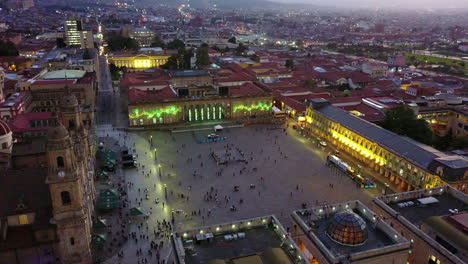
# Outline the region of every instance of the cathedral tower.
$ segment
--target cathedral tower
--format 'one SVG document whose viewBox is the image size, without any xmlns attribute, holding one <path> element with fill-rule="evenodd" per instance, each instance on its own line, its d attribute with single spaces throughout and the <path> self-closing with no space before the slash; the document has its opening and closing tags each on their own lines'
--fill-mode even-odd
<svg viewBox="0 0 468 264">
<path fill-rule="evenodd" d="M 79 169 L 80 165 L 77 160 L 72 139 L 66 128 L 58 121 L 56 126 L 51 128 L 48 132 L 47 145 L 46 153 L 47 151 L 48 170 L 47 183 L 49 186 L 53 209 L 53 219 L 57 226 L 57 234 L 59 239 L 58 248 L 61 260 L 64 264 L 84 262 L 91 262 L 91 256 L 90 246 L 91 238 L 91 220 L 89 216 L 89 206 L 85 198 L 82 170 Z"/>
</svg>

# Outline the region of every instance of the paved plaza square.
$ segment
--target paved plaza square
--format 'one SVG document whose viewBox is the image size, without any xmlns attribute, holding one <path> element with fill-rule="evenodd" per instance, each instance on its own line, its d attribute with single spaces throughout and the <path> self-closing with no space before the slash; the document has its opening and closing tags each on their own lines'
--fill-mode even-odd
<svg viewBox="0 0 468 264">
<path fill-rule="evenodd" d="M 108 132 L 109 136 L 118 139 L 119 144 L 133 152 L 138 162 L 138 168 L 123 170 L 127 182 L 134 183 L 128 192 L 130 207 L 139 206 L 150 215 L 147 221 L 148 232 L 144 232 L 135 226 L 131 226 L 131 231 L 150 234 L 157 229 L 157 221 L 171 221 L 176 230 L 180 230 L 266 215 L 274 214 L 287 227 L 292 225 L 291 212 L 302 207 L 303 202 L 308 206 L 358 199 L 367 204 L 380 192 L 376 189 L 361 189 L 348 177 L 335 168 L 326 166 L 326 155 L 332 150 L 320 148 L 291 128 L 284 130 L 265 125 L 243 127 L 226 129 L 218 134 L 227 139 L 215 142 L 201 143 L 197 141 L 211 133 L 211 130 L 189 132 L 171 133 L 166 131 Z M 218 165 L 211 153 L 221 153 L 229 148 L 233 154 L 239 150 L 244 154 L 246 162 L 230 161 L 226 164 Z M 130 239 L 122 250 L 127 253 L 122 261 L 139 259 L 132 256 L 137 248 L 150 246 L 144 240 L 135 244 Z M 168 259 L 173 250 L 168 247 L 165 251 Z"/>
</svg>

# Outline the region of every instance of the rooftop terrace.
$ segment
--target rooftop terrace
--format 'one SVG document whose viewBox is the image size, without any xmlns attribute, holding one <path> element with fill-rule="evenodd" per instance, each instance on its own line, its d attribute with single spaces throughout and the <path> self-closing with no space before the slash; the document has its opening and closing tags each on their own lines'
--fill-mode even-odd
<svg viewBox="0 0 468 264">
<path fill-rule="evenodd" d="M 375 215 L 376 214 L 358 201 L 351 201 L 349 202 L 297 211 L 293 212 L 293 217 L 304 232 L 327 260 L 327 263 L 335 263 L 341 259 L 350 259 L 357 260 L 375 255 L 389 254 L 403 250 L 409 247 L 409 242 L 403 237 Z M 361 218 L 365 223 L 365 228 L 366 238 L 363 243 L 357 243 L 353 245 L 348 245 L 338 242 L 331 237 L 330 230 L 326 230 L 336 220 L 335 216 L 342 212 L 346 212 L 355 215 L 358 219 Z M 352 241 L 349 237 L 350 227 L 340 230 L 335 230 L 332 232 L 343 232 L 342 237 Z"/>
<path fill-rule="evenodd" d="M 179 263 L 199 264 L 206 263 L 230 263 L 230 261 L 245 261 L 245 263 L 264 264 L 291 264 L 295 263 L 300 264 L 309 264 L 290 237 L 288 237 L 284 229 L 274 216 L 268 216 L 259 218 L 249 219 L 242 221 L 226 223 L 220 225 L 200 228 L 178 232 L 173 236 Z"/>
</svg>

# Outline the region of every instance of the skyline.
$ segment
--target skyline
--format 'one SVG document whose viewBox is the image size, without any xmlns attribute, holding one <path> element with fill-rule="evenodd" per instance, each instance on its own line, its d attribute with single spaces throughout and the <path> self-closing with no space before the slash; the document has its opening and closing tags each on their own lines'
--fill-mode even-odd
<svg viewBox="0 0 468 264">
<path fill-rule="evenodd" d="M 424 9 L 459 8 L 468 8 L 466 1 L 460 0 L 450 0 L 444 1 L 430 0 L 432 1 L 416 0 L 410 1 L 410 2 L 402 0 L 386 1 L 380 1 L 376 3 L 378 1 L 372 0 L 326 0 L 328 1 L 320 0 L 271 0 L 275 2 L 288 3 L 299 3 L 319 5 L 325 6 L 348 7 L 387 8 L 385 7 L 400 8 L 419 8 L 423 7 Z"/>
</svg>

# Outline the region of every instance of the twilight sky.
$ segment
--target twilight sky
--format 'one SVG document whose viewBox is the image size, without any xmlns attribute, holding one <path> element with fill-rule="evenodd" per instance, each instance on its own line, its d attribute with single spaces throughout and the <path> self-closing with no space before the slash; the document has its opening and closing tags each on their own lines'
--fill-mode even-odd
<svg viewBox="0 0 468 264">
<path fill-rule="evenodd" d="M 468 8 L 468 0 L 272 0 L 278 2 L 290 3 L 294 2 L 301 3 L 308 3 L 320 5 L 329 6 L 352 7 L 352 6 L 359 7 L 387 7 L 416 8 Z"/>
</svg>

